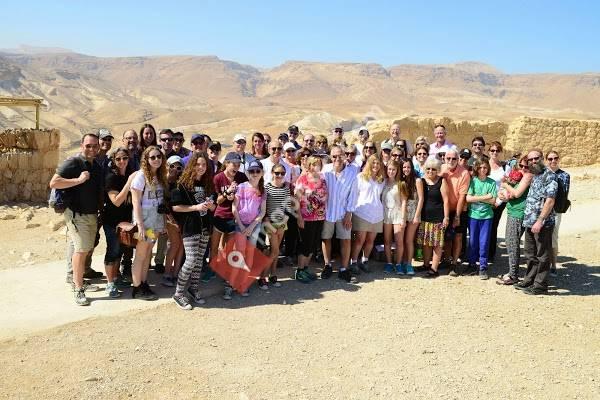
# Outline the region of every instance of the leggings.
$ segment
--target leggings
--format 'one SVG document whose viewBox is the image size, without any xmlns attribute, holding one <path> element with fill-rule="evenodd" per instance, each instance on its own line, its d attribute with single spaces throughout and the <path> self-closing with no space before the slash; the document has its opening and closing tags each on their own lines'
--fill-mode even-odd
<svg viewBox="0 0 600 400">
<path fill-rule="evenodd" d="M 507 219 L 506 228 L 505 239 L 509 261 L 509 268 L 508 275 L 513 278 L 517 278 L 520 259 L 520 244 L 524 229 L 522 226 L 523 219 L 514 217 L 508 215 Z"/>
<path fill-rule="evenodd" d="M 323 225 L 324 221 L 304 221 L 304 228 L 300 230 L 300 240 L 301 238 L 300 246 L 301 254 L 306 257 L 308 257 L 312 254 L 315 255 L 317 251 L 320 247 L 321 241 L 321 233 L 323 229 Z"/>
<path fill-rule="evenodd" d="M 178 275 L 176 290 L 174 294 L 181 297 L 184 293 L 186 285 L 189 281 L 191 291 L 195 293 L 198 289 L 201 271 L 204 263 L 204 257 L 209 241 L 209 233 L 203 230 L 202 234 L 198 234 L 183 238 L 183 242 L 186 256 L 185 261 Z"/>
</svg>

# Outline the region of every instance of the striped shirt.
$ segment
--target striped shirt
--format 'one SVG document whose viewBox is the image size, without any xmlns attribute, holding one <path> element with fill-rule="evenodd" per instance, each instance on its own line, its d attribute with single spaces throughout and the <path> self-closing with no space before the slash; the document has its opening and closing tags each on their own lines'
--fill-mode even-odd
<svg viewBox="0 0 600 400">
<path fill-rule="evenodd" d="M 323 173 L 328 189 L 328 197 L 326 211 L 326 221 L 333 222 L 340 220 L 345 216 L 346 212 L 354 212 L 357 195 L 354 193 L 357 187 L 353 184 L 357 177 L 358 169 L 353 166 L 345 166 L 338 176 L 333 168 L 324 169 Z"/>
<path fill-rule="evenodd" d="M 265 186 L 265 192 L 267 196 L 266 207 L 266 216 L 271 223 L 278 224 L 283 224 L 285 221 L 285 212 L 291 210 L 291 193 L 289 184 L 279 187 L 274 186 L 270 181 Z"/>
</svg>

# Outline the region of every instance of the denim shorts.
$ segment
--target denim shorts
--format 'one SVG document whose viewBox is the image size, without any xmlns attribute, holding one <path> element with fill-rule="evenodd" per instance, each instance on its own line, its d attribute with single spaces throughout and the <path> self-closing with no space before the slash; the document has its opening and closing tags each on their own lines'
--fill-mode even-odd
<svg viewBox="0 0 600 400">
<path fill-rule="evenodd" d="M 220 217 L 214 216 L 213 221 L 213 227 L 218 231 L 222 233 L 227 234 L 234 232 L 235 232 L 237 224 L 236 224 L 234 219 L 225 219 Z"/>
<path fill-rule="evenodd" d="M 262 227 L 262 224 L 258 223 L 256 226 L 249 236 L 247 237 L 249 242 L 253 245 L 256 246 Z M 239 226 L 236 226 L 236 232 L 241 232 Z"/>
</svg>

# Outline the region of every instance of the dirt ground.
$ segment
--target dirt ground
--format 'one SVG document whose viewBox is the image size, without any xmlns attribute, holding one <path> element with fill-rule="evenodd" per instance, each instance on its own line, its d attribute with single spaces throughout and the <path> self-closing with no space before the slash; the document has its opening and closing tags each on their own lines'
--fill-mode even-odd
<svg viewBox="0 0 600 400">
<path fill-rule="evenodd" d="M 358 284 L 344 284 L 334 278 L 306 285 L 285 279 L 282 287 L 263 292 L 254 289 L 250 297 L 225 302 L 217 296 L 209 297 L 206 305 L 185 313 L 169 303 L 144 311 L 122 313 L 107 317 L 95 317 L 92 303 L 89 319 L 0 341 L 0 398 L 144 398 L 159 399 L 182 397 L 205 399 L 433 399 L 543 399 L 549 398 L 600 399 L 600 275 L 599 220 L 591 213 L 576 213 L 576 209 L 594 210 L 599 204 L 600 167 L 573 170 L 573 213 L 564 217 L 572 219 L 561 237 L 558 278 L 552 278 L 550 295 L 535 297 L 473 277 L 441 277 L 435 280 L 386 276 L 379 271 L 361 276 Z M 0 215 L 13 214 L 16 219 L 0 220 L 1 268 L 13 268 L 58 259 L 64 255 L 64 234 L 48 225 L 57 218 L 47 210 L 21 206 L 14 208 L 0 207 Z M 489 269 L 492 275 L 506 272 L 506 255 L 501 244 L 500 259 Z M 35 296 L 35 293 L 3 293 L 7 295 Z M 286 278 L 292 273 L 290 268 L 281 271 Z M 41 226 L 24 229 L 27 223 Z M 27 222 L 28 210 L 35 214 Z"/>
</svg>

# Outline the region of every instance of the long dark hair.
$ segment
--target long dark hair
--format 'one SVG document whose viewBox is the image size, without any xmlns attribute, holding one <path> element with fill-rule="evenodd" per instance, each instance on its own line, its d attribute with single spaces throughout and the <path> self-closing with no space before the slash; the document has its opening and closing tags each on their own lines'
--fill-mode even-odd
<svg viewBox="0 0 600 400">
<path fill-rule="evenodd" d="M 111 152 L 109 157 L 110 159 L 109 168 L 114 174 L 119 175 L 120 172 L 116 164 L 115 158 L 118 153 L 125 153 L 130 159 L 131 157 L 130 151 L 125 147 L 118 147 Z M 132 164 L 128 162 L 125 172 L 125 176 L 128 177 L 133 171 Z"/>
<path fill-rule="evenodd" d="M 139 132 L 139 145 L 142 151 L 142 152 L 148 147 L 151 145 L 157 146 L 157 136 L 155 128 L 150 124 L 147 123 L 142 125 Z M 153 134 L 153 139 L 150 145 L 146 145 L 143 138 L 143 133 L 146 128 L 148 128 L 152 130 Z"/>
<path fill-rule="evenodd" d="M 411 159 L 405 158 L 401 158 L 400 163 L 400 167 L 401 181 L 405 184 L 400 187 L 401 191 L 406 197 L 408 200 L 413 199 L 414 194 L 416 191 L 416 175 L 414 165 Z M 411 171 L 409 175 L 405 175 L 403 171 L 403 167 L 405 163 L 410 163 Z"/>
<path fill-rule="evenodd" d="M 191 191 L 193 189 L 196 178 L 194 170 L 198 159 L 203 158 L 206 164 L 206 170 L 199 182 L 204 189 L 206 196 L 210 195 L 214 193 L 213 174 L 210 161 L 206 152 L 195 152 L 188 161 L 178 181 L 178 184 Z"/>
<path fill-rule="evenodd" d="M 266 141 L 263 134 L 259 132 L 255 132 L 252 136 L 252 155 L 254 156 L 258 155 L 255 152 L 254 144 L 253 142 L 255 138 L 259 138 L 263 143 L 262 152 L 262 156 L 267 157 L 269 156 L 269 154 Z"/>
</svg>

